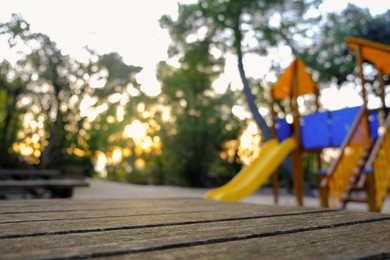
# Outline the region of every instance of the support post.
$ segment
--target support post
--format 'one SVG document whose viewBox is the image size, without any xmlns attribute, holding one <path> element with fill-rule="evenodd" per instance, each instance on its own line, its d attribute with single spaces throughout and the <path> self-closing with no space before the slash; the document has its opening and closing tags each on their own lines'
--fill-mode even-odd
<svg viewBox="0 0 390 260">
<path fill-rule="evenodd" d="M 296 149 L 292 152 L 293 166 L 293 172 L 294 190 L 296 197 L 297 203 L 299 206 L 303 206 L 303 177 L 302 156 L 300 135 L 300 118 L 298 104 L 297 100 L 299 95 L 298 87 L 298 75 L 297 71 L 298 67 L 298 63 L 295 59 L 294 66 L 292 87 L 291 104 L 292 108 L 291 108 L 293 116 L 293 121 L 294 139 L 296 143 Z"/>
<path fill-rule="evenodd" d="M 378 73 L 378 78 L 380 85 L 380 97 L 382 105 L 382 109 L 384 118 L 385 119 L 387 115 L 387 110 L 385 100 L 385 84 L 383 76 L 383 73 L 380 68 L 376 68 Z"/>
<path fill-rule="evenodd" d="M 321 184 L 324 178 L 326 178 L 326 171 L 322 169 L 321 164 L 320 162 L 319 166 L 319 170 L 317 176 L 318 185 L 320 200 L 321 207 L 325 208 L 329 208 L 329 193 L 328 186 L 324 187 L 323 188 Z M 322 158 L 318 159 L 321 160 L 321 159 Z"/>
<path fill-rule="evenodd" d="M 328 187 L 322 187 L 321 184 L 322 180 L 326 177 L 326 172 L 322 167 L 322 157 L 321 159 L 322 152 L 322 148 L 321 151 L 316 154 L 318 171 L 317 172 L 317 181 L 320 199 L 320 203 L 321 207 L 325 208 L 329 208 L 329 192 Z M 319 90 L 317 86 L 316 88 L 315 94 L 315 98 L 316 112 L 320 111 L 319 110 Z"/>
<path fill-rule="evenodd" d="M 367 194 L 368 206 L 368 210 L 372 212 L 378 212 L 379 210 L 377 205 L 376 198 L 375 181 L 373 172 L 371 173 L 366 173 L 366 184 Z"/>
<path fill-rule="evenodd" d="M 359 76 L 361 80 L 362 88 L 362 94 L 363 104 L 366 108 L 367 106 L 367 96 L 365 87 L 366 83 L 366 81 L 363 72 L 363 59 L 361 51 L 361 47 L 362 46 L 358 45 L 355 52 L 356 56 L 356 59 L 359 72 Z"/>
<path fill-rule="evenodd" d="M 278 204 L 279 200 L 279 181 L 278 170 L 275 170 L 272 176 L 273 191 L 274 201 L 275 204 Z M 276 128 L 275 123 L 276 114 L 274 106 L 275 104 L 273 94 L 271 89 L 271 105 L 270 109 L 271 109 L 272 122 L 272 126 L 271 130 L 273 138 L 275 138 L 277 137 L 276 132 Z"/>
</svg>

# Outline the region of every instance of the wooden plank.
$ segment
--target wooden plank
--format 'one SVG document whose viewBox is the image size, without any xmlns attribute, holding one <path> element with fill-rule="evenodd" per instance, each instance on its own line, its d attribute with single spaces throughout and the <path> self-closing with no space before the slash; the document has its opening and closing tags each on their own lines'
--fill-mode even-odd
<svg viewBox="0 0 390 260">
<path fill-rule="evenodd" d="M 181 247 L 168 245 L 164 247 L 152 249 L 148 249 L 138 248 L 139 253 L 125 252 L 112 252 L 111 255 L 115 255 L 117 259 L 205 259 L 317 259 L 390 259 L 390 221 L 386 221 L 379 223 L 368 223 L 332 228 L 290 233 L 279 235 L 255 238 L 255 237 L 246 239 L 238 237 L 236 241 L 211 241 L 207 244 L 201 245 L 194 244 Z"/>
<path fill-rule="evenodd" d="M 0 176 L 16 176 L 35 177 L 47 177 L 58 176 L 60 175 L 60 171 L 58 170 L 40 170 L 22 169 L 0 169 Z"/>
<path fill-rule="evenodd" d="M 108 209 L 128 209 L 132 212 L 137 211 L 148 213 L 148 210 L 163 210 L 167 209 L 179 212 L 183 209 L 196 209 L 200 208 L 211 209 L 227 209 L 240 211 L 242 210 L 255 208 L 260 212 L 268 213 L 281 212 L 304 212 L 306 211 L 319 210 L 314 208 L 301 208 L 290 206 L 276 207 L 272 205 L 263 205 L 243 203 L 220 202 L 195 198 L 163 198 L 159 199 L 127 199 L 105 200 L 62 200 L 58 199 L 48 200 L 34 200 L 0 201 L 0 216 L 13 213 L 25 214 L 28 215 L 34 213 L 45 213 L 79 211 L 83 211 L 87 212 L 91 210 L 98 210 L 103 212 Z"/>
<path fill-rule="evenodd" d="M 82 180 L 74 179 L 50 179 L 46 180 L 40 179 L 36 179 L 38 180 L 0 180 L 0 188 L 3 189 L 26 188 L 49 188 L 53 187 L 57 188 L 78 187 L 84 187 L 89 185 L 88 183 Z"/>
<path fill-rule="evenodd" d="M 155 207 L 161 205 L 179 206 L 186 205 L 190 206 L 194 204 L 197 206 L 200 205 L 211 205 L 215 206 L 222 205 L 228 205 L 228 203 L 221 203 L 214 201 L 197 198 L 147 198 L 143 199 L 101 199 L 97 200 L 91 199 L 71 200 L 51 199 L 20 200 L 6 201 L 0 201 L 0 214 L 9 211 L 18 211 L 23 213 L 28 209 L 40 210 L 77 209 L 84 209 L 95 208 L 96 206 L 106 208 L 114 208 L 120 206 L 139 208 L 140 207 Z M 243 206 L 248 204 L 239 204 Z"/>
<path fill-rule="evenodd" d="M 60 234 L 87 232 L 94 232 L 104 230 L 112 230 L 131 229 L 143 227 L 149 227 L 169 225 L 185 225 L 193 223 L 206 223 L 221 222 L 239 220 L 284 217 L 310 214 L 305 212 L 269 214 L 260 214 L 255 210 L 242 212 L 238 211 L 219 211 L 201 212 L 193 210 L 188 212 L 164 213 L 162 212 L 153 214 L 125 215 L 119 215 L 99 217 L 92 216 L 88 217 L 82 217 L 80 216 L 75 218 L 70 216 L 54 219 L 48 219 L 24 221 L 5 221 L 0 224 L 1 232 L 0 239 L 12 237 L 35 236 L 55 233 Z M 361 217 L 365 218 L 364 213 Z"/>
<path fill-rule="evenodd" d="M 198 214 L 200 219 L 201 218 L 206 215 L 211 216 L 213 220 L 219 217 L 228 218 L 236 217 L 242 215 L 229 209 L 224 210 L 222 209 L 217 210 L 209 209 L 184 209 L 180 211 L 175 210 L 173 211 L 167 208 L 163 211 L 154 210 L 150 210 L 146 213 L 141 211 L 132 212 L 127 209 L 111 209 L 102 211 L 100 210 L 80 211 L 70 212 L 58 212 L 53 214 L 43 213 L 39 213 L 28 215 L 23 215 L 21 218 L 20 214 L 12 214 L 1 217 L 0 227 L 4 227 L 4 224 L 21 223 L 28 223 L 35 222 L 41 225 L 46 222 L 71 221 L 75 222 L 76 221 L 100 219 L 105 220 L 106 219 L 125 218 L 129 218 L 128 222 L 132 218 L 136 219 L 143 218 L 146 216 L 156 217 L 178 215 L 185 215 Z M 254 209 L 253 211 L 246 210 L 246 216 L 272 216 L 272 214 L 266 213 L 262 213 Z M 278 213 L 280 215 L 297 214 L 295 213 Z M 32 226 L 28 226 L 30 230 Z"/>
<path fill-rule="evenodd" d="M 142 225 L 132 226 L 130 221 L 128 227 L 117 227 L 120 229 L 105 229 L 99 228 L 92 231 L 80 229 L 77 233 L 63 234 L 50 233 L 24 237 L 0 239 L 0 244 L 2 259 L 17 258 L 25 259 L 38 258 L 52 258 L 74 257 L 107 256 L 123 253 L 131 253 L 153 251 L 169 248 L 182 248 L 188 248 L 198 245 L 218 244 L 223 242 L 245 240 L 256 249 L 262 246 L 257 243 L 252 243 L 256 238 L 266 239 L 263 245 L 270 245 L 269 238 L 272 242 L 285 240 L 295 245 L 295 250 L 299 250 L 296 240 L 304 238 L 311 231 L 328 229 L 332 232 L 343 227 L 347 230 L 351 227 L 356 226 L 348 236 L 351 240 L 355 237 L 361 238 L 360 234 L 373 231 L 385 233 L 384 239 L 390 238 L 390 216 L 378 214 L 360 213 L 353 213 L 345 211 L 331 211 L 322 213 L 309 213 L 286 216 L 263 217 L 257 218 L 246 218 L 244 213 L 241 219 L 231 220 L 218 220 L 210 222 L 202 222 L 194 216 L 197 221 L 188 223 L 186 217 L 177 219 L 177 223 L 169 223 L 162 221 L 153 226 Z M 313 236 L 314 241 L 329 239 L 320 234 Z M 365 226 L 371 222 L 375 225 L 367 225 L 371 227 L 366 230 Z M 14 230 L 18 229 L 20 225 L 14 224 Z M 64 224 L 66 229 L 70 227 L 69 225 Z M 290 236 L 296 233 L 296 238 Z M 386 240 L 386 246 L 390 246 Z M 285 254 L 282 250 L 279 254 Z M 27 228 L 23 226 L 22 231 Z M 151 223 L 150 220 L 144 223 Z"/>
<path fill-rule="evenodd" d="M 296 209 L 295 211 L 289 210 L 270 211 L 258 208 L 246 209 L 243 208 L 238 212 L 228 208 L 219 207 L 215 208 L 207 206 L 208 207 L 198 207 L 196 208 L 184 207 L 180 209 L 167 207 L 154 208 L 136 209 L 132 210 L 131 208 L 115 208 L 102 210 L 98 208 L 86 210 L 76 210 L 48 212 L 34 212 L 23 214 L 18 213 L 2 214 L 0 216 L 0 224 L 9 223 L 55 221 L 59 219 L 83 219 L 123 217 L 153 215 L 168 215 L 188 213 L 205 213 L 220 214 L 227 217 L 245 214 L 267 216 L 302 213 L 309 212 L 322 212 L 324 209 L 319 209 L 311 211 L 304 211 L 300 209 Z"/>
<path fill-rule="evenodd" d="M 59 219 L 71 218 L 72 219 L 105 218 L 133 216 L 156 215 L 178 214 L 194 212 L 222 212 L 228 217 L 231 212 L 238 212 L 255 214 L 267 216 L 268 215 L 303 212 L 318 211 L 319 209 L 288 207 L 278 207 L 267 205 L 256 205 L 241 203 L 234 203 L 234 210 L 231 203 L 223 203 L 212 201 L 206 201 L 199 199 L 146 199 L 144 200 L 111 200 L 113 201 L 89 200 L 76 201 L 68 200 L 44 200 L 43 203 L 36 200 L 30 202 L 36 206 L 32 206 L 24 201 L 15 201 L 15 206 L 7 207 L 4 205 L 10 205 L 10 202 L 0 202 L 0 223 L 44 221 L 55 221 Z"/>
<path fill-rule="evenodd" d="M 108 224 L 112 221 L 117 221 L 123 225 L 124 221 L 134 224 L 150 224 L 145 220 L 149 218 L 152 223 L 162 219 L 173 222 L 179 219 L 194 219 L 194 213 L 201 220 L 209 220 L 233 218 L 243 216 L 251 217 L 256 216 L 264 217 L 269 216 L 294 214 L 299 213 L 324 211 L 321 209 L 309 209 L 293 207 L 278 207 L 267 205 L 257 205 L 241 203 L 223 203 L 212 201 L 206 201 L 199 199 L 149 199 L 145 200 L 124 200 L 102 201 L 94 201 L 90 200 L 77 202 L 66 200 L 57 200 L 57 203 L 47 200 L 37 205 L 45 205 L 44 209 L 40 207 L 31 209 L 24 208 L 22 212 L 23 208 L 17 207 L 18 211 L 10 211 L 0 213 L 0 226 L 3 235 L 8 224 L 12 230 L 12 224 L 17 224 L 20 230 L 28 230 L 32 233 L 48 231 L 60 224 L 64 228 L 56 231 L 63 231 L 65 227 L 71 229 L 78 225 L 86 228 L 90 228 L 97 224 L 93 221 L 100 221 L 103 226 Z M 19 207 L 26 204 L 20 203 Z"/>
</svg>

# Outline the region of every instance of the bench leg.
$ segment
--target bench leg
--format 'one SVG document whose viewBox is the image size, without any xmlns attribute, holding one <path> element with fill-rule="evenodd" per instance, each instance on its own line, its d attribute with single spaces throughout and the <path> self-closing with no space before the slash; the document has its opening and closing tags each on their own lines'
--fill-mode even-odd
<svg viewBox="0 0 390 260">
<path fill-rule="evenodd" d="M 69 188 L 60 188 L 52 189 L 51 192 L 51 197 L 54 198 L 71 198 L 73 194 L 73 188 L 71 187 Z"/>
</svg>

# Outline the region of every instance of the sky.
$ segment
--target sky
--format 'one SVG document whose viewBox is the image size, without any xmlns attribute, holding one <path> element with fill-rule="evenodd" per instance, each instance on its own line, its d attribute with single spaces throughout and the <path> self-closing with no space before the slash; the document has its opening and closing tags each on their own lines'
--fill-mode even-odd
<svg viewBox="0 0 390 260">
<path fill-rule="evenodd" d="M 159 94 L 159 84 L 155 77 L 155 72 L 158 62 L 167 59 L 167 51 L 170 41 L 168 32 L 160 28 L 158 21 L 162 15 L 169 15 L 177 18 L 177 3 L 193 3 L 197 0 L 144 0 L 140 1 L 130 0 L 69 0 L 65 1 L 51 0 L 0 0 L 0 22 L 9 21 L 12 13 L 17 13 L 30 23 L 32 31 L 46 34 L 57 43 L 64 53 L 81 60 L 86 55 L 83 49 L 85 45 L 101 54 L 112 52 L 117 52 L 123 57 L 125 62 L 129 64 L 144 67 L 137 79 L 142 85 L 144 91 L 151 95 Z M 320 9 L 325 12 L 339 11 L 346 7 L 349 2 L 359 6 L 369 8 L 371 13 L 375 15 L 390 9 L 390 0 L 325 0 Z M 248 57 L 247 62 L 248 75 L 252 76 L 257 73 L 256 69 L 261 61 Z M 228 81 L 237 81 L 237 78 L 220 80 L 220 83 L 226 85 Z M 0 60 L 3 51 L 6 47 L 3 43 L 0 47 Z M 231 64 L 230 71 L 237 75 L 234 64 Z"/>
</svg>

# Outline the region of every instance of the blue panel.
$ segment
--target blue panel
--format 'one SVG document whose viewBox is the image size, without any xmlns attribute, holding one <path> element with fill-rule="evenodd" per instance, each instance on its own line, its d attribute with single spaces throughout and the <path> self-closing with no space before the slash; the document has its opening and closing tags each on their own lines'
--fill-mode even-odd
<svg viewBox="0 0 390 260">
<path fill-rule="evenodd" d="M 286 120 L 278 118 L 275 121 L 276 134 L 280 142 L 292 136 L 293 128 L 291 124 L 288 124 Z"/>
<path fill-rule="evenodd" d="M 304 149 L 323 148 L 330 146 L 330 128 L 328 124 L 328 112 L 320 112 L 313 114 L 307 115 L 302 117 L 301 124 L 301 142 Z"/>
<path fill-rule="evenodd" d="M 343 142 L 357 115 L 360 109 L 360 107 L 354 107 L 352 108 L 348 108 L 340 110 L 330 112 L 330 117 L 331 141 L 331 145 L 333 146 L 340 147 Z"/>
<path fill-rule="evenodd" d="M 372 111 L 368 113 L 369 124 L 370 134 L 372 138 L 376 139 L 379 137 L 378 130 L 378 129 L 380 125 L 379 119 L 379 115 L 378 111 Z"/>
</svg>

